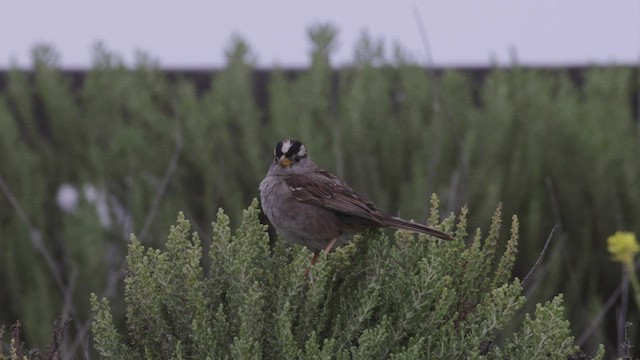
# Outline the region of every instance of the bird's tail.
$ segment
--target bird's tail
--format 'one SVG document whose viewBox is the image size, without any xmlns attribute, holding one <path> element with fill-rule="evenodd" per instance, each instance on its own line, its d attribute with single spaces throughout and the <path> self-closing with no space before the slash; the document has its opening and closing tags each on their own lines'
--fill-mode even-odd
<svg viewBox="0 0 640 360">
<path fill-rule="evenodd" d="M 383 220 L 384 225 L 398 229 L 401 229 L 416 232 L 422 233 L 443 239 L 452 241 L 453 237 L 446 233 L 432 228 L 426 225 L 415 222 L 409 221 L 396 217 L 389 217 Z"/>
</svg>

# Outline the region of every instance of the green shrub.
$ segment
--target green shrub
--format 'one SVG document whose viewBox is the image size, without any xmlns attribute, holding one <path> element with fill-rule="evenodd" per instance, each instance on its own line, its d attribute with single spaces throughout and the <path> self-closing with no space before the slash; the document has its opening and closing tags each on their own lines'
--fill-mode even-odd
<svg viewBox="0 0 640 360">
<path fill-rule="evenodd" d="M 467 247 L 467 209 L 463 208 L 456 222 L 453 213 L 438 226 L 454 233 L 456 240 L 448 242 L 400 231 L 391 238 L 382 231 L 371 231 L 355 236 L 352 242 L 321 258 L 312 270 L 313 280 L 307 283 L 302 273 L 311 255 L 306 249 L 279 241 L 270 248 L 265 226 L 258 221 L 258 205 L 255 201 L 244 213 L 240 228 L 232 236 L 227 215 L 221 209 L 213 226 L 213 238 L 208 259 L 204 259 L 200 239 L 182 213 L 170 231 L 164 250 L 146 248 L 133 235 L 127 256 L 126 297 L 126 335 L 119 333 L 114 323 L 108 300 L 92 295 L 94 347 L 102 357 L 117 359 L 218 359 L 222 358 L 241 359 L 380 359 L 477 359 L 506 359 L 565 358 L 577 352 L 563 311 L 561 294 L 543 305 L 538 305 L 534 316 L 527 315 L 517 332 L 510 334 L 504 331 L 525 301 L 519 281 L 510 276 L 517 251 L 518 219 L 513 217 L 510 236 L 503 256 L 496 256 L 501 223 L 501 206 L 496 210 L 487 237 L 477 230 Z M 438 204 L 435 196 L 432 200 L 431 222 L 437 224 Z"/>
</svg>

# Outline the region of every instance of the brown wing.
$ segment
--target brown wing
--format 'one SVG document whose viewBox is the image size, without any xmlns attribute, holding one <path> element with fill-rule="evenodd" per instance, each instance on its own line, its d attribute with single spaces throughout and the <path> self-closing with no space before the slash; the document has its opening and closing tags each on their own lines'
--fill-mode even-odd
<svg viewBox="0 0 640 360">
<path fill-rule="evenodd" d="M 311 173 L 300 175 L 291 175 L 286 178 L 285 182 L 289 187 L 295 199 L 301 201 L 330 210 L 356 217 L 372 221 L 381 225 L 384 225 L 376 215 L 379 211 L 370 200 L 356 192 L 334 175 L 324 170 L 318 170 Z"/>
</svg>

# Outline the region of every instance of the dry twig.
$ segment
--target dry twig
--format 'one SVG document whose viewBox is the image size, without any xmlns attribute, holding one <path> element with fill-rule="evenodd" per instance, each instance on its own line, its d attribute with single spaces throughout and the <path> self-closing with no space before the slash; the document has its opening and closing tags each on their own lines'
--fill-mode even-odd
<svg viewBox="0 0 640 360">
<path fill-rule="evenodd" d="M 521 287 L 523 287 L 524 288 L 529 278 L 534 272 L 541 262 L 547 250 L 552 238 L 555 233 L 557 228 L 558 228 L 558 225 L 555 225 L 552 229 L 539 256 L 533 266 L 527 274 L 521 283 Z"/>
</svg>

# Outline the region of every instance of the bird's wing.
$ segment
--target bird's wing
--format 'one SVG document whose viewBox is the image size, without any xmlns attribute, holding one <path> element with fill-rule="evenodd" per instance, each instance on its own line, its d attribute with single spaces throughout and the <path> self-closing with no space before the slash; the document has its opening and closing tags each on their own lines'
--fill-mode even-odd
<svg viewBox="0 0 640 360">
<path fill-rule="evenodd" d="M 334 175 L 324 170 L 318 170 L 302 175 L 290 175 L 285 180 L 286 184 L 288 185 L 294 199 L 327 209 L 351 216 L 362 218 L 383 225 L 382 221 L 375 215 L 380 212 L 371 201 L 364 196 L 356 192 L 350 187 Z"/>
</svg>

